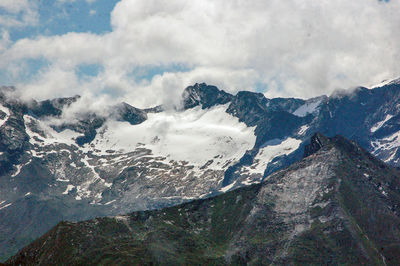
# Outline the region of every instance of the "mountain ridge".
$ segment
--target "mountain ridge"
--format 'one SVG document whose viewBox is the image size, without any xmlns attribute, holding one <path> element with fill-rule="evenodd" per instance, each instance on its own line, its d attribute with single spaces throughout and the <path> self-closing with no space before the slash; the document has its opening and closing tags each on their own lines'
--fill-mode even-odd
<svg viewBox="0 0 400 266">
<path fill-rule="evenodd" d="M 297 264 L 301 263 L 332 264 L 342 263 L 388 265 L 397 265 L 400 260 L 400 233 L 395 225 L 400 225 L 399 209 L 400 195 L 399 191 L 400 185 L 399 172 L 376 159 L 358 145 L 340 136 L 329 138 L 317 133 L 311 141 L 309 151 L 302 160 L 272 175 L 262 183 L 234 190 L 212 198 L 203 199 L 160 210 L 136 212 L 128 215 L 96 219 L 77 223 L 62 222 L 9 260 L 5 265 L 60 263 L 67 261 L 72 264 L 131 263 L 188 264 L 194 263 L 243 265 L 248 263 L 275 264 Z M 376 219 L 368 219 L 372 214 Z"/>
<path fill-rule="evenodd" d="M 0 95 L 0 233 L 3 237 L 0 241 L 0 258 L 5 258 L 61 220 L 77 221 L 95 217 L 170 206 L 195 199 L 210 197 L 236 188 L 261 182 L 269 175 L 303 158 L 305 148 L 315 131 L 331 137 L 340 134 L 358 143 L 364 148 L 389 164 L 399 167 L 400 159 L 399 139 L 400 135 L 400 84 L 390 83 L 370 90 L 360 88 L 350 93 L 338 93 L 329 97 L 323 96 L 307 100 L 284 98 L 269 99 L 260 94 L 249 92 L 242 92 L 232 95 L 206 84 L 196 84 L 183 92 L 182 102 L 189 98 L 186 108 L 167 110 L 162 106 L 142 110 L 124 103 L 114 106 L 98 115 L 88 110 L 72 121 L 66 120 L 64 114 L 80 100 L 79 96 L 28 104 L 4 96 L 14 89 L 9 87 L 6 93 Z M 44 222 L 41 213 L 51 213 L 54 208 L 61 210 Z"/>
</svg>

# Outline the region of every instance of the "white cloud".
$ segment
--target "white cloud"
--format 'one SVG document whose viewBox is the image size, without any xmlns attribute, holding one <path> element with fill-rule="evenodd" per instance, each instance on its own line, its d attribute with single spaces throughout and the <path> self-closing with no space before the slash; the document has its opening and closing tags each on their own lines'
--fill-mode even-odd
<svg viewBox="0 0 400 266">
<path fill-rule="evenodd" d="M 7 49 L 8 47 L 11 43 L 9 32 L 5 30 L 3 30 L 1 34 L 0 45 L 0 52 L 1 52 Z"/>
<path fill-rule="evenodd" d="M 0 26 L 8 28 L 29 26 L 33 26 L 37 24 L 39 19 L 38 18 L 39 16 L 37 8 L 37 4 L 35 1 L 23 0 L 0 0 Z"/>
<path fill-rule="evenodd" d="M 266 1 L 196 0 L 192 1 L 180 0 L 161 1 L 153 0 L 122 0 L 115 7 L 111 15 L 112 32 L 100 35 L 88 33 L 70 33 L 63 35 L 20 40 L 0 53 L 0 69 L 6 69 L 12 63 L 22 62 L 27 58 L 45 58 L 51 62 L 51 66 L 43 71 L 40 77 L 31 82 L 18 84 L 25 94 L 40 97 L 70 93 L 70 86 L 94 92 L 111 91 L 118 96 L 128 97 L 132 103 L 141 106 L 153 105 L 159 101 L 170 102 L 180 94 L 184 87 L 194 82 L 206 81 L 232 92 L 243 89 L 254 89 L 258 83 L 266 87 L 266 96 L 285 96 L 308 97 L 326 94 L 337 88 L 346 88 L 358 85 L 366 85 L 388 78 L 400 76 L 400 17 L 395 10 L 400 10 L 400 1 L 381 2 L 374 0 L 355 0 L 350 2 L 343 0 L 328 1 L 276 0 Z M 103 71 L 89 81 L 78 79 L 74 71 L 79 64 L 98 64 L 104 67 Z M 165 68 L 170 70 L 149 80 L 135 79 L 134 70 L 154 68 Z M 189 71 L 173 70 L 175 65 L 184 65 Z M 64 84 L 55 82 L 59 74 Z M 46 92 L 39 92 L 39 88 Z"/>
<path fill-rule="evenodd" d="M 81 91 L 79 89 L 80 86 L 74 72 L 69 70 L 65 70 L 61 68 L 53 65 L 50 69 L 45 69 L 37 75 L 35 76 L 34 80 L 32 80 L 27 84 L 16 84 L 16 86 L 25 89 L 19 93 L 22 93 L 21 97 L 27 99 L 34 97 L 41 99 L 47 99 L 53 97 L 58 97 L 62 96 L 66 92 L 73 95 Z"/>
<path fill-rule="evenodd" d="M 1 8 L 11 13 L 17 13 L 27 8 L 31 5 L 28 0 L 2 0 L 0 3 L 0 8 Z"/>
<path fill-rule="evenodd" d="M 253 70 L 237 70 L 217 68 L 207 67 L 198 67 L 192 70 L 184 72 L 166 72 L 161 75 L 154 76 L 151 81 L 142 83 L 136 85 L 134 90 L 126 94 L 127 101 L 135 106 L 144 107 L 156 104 L 164 104 L 171 107 L 174 106 L 179 106 L 183 89 L 187 86 L 196 83 L 206 82 L 208 84 L 212 84 L 233 94 L 239 90 L 250 90 L 254 87 L 257 73 Z M 146 95 L 146 99 L 141 99 L 139 95 Z"/>
</svg>

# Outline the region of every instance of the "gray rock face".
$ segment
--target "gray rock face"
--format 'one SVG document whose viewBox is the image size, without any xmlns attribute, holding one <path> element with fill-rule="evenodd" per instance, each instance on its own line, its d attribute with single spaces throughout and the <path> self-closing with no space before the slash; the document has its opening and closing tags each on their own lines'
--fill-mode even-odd
<svg viewBox="0 0 400 266">
<path fill-rule="evenodd" d="M 208 85 L 204 83 L 198 84 L 197 82 L 194 86 L 190 86 L 185 89 L 183 95 L 183 105 L 184 109 L 192 108 L 200 105 L 203 109 L 212 107 L 213 106 L 230 102 L 233 96 L 232 95 L 218 89 L 217 87 Z"/>
<path fill-rule="evenodd" d="M 79 96 L 73 96 L 75 97 L 62 98 L 58 98 L 51 100 L 47 100 L 39 102 L 33 101 L 30 105 L 30 109 L 35 115 L 39 117 L 52 116 L 60 116 L 62 113 L 63 109 L 68 107 L 75 102 L 81 97 Z"/>
<path fill-rule="evenodd" d="M 132 125 L 136 125 L 141 123 L 147 120 L 147 113 L 144 111 L 134 107 L 126 103 L 123 103 L 116 107 L 116 114 L 117 118 L 121 121 L 126 121 L 130 123 Z"/>
<path fill-rule="evenodd" d="M 124 103 L 111 109 L 109 116 L 99 116 L 92 113 L 83 114 L 75 121 L 52 125 L 49 121 L 60 118 L 64 109 L 79 101 L 79 97 L 50 100 L 34 104 L 28 104 L 7 98 L 7 93 L 0 93 L 0 234 L 0 257 L 6 258 L 23 245 L 43 233 L 60 220 L 78 220 L 169 206 L 195 199 L 208 197 L 236 188 L 262 182 L 271 174 L 301 159 L 303 154 L 310 155 L 321 149 L 322 145 L 306 146 L 316 131 L 329 136 L 342 135 L 358 143 L 365 149 L 392 166 L 400 166 L 399 122 L 400 112 L 400 85 L 395 82 L 372 90 L 360 88 L 351 93 L 337 93 L 330 97 L 324 96 L 307 100 L 297 99 L 267 99 L 260 93 L 240 92 L 234 96 L 205 84 L 197 84 L 186 89 L 183 96 L 184 110 L 164 111 L 162 106 L 141 110 Z M 55 214 L 43 224 L 40 209 L 47 215 Z"/>
<path fill-rule="evenodd" d="M 0 176 L 4 175 L 11 170 L 14 165 L 19 163 L 23 154 L 30 147 L 27 143 L 29 137 L 25 131 L 25 127 L 22 116 L 22 113 L 25 109 L 17 104 L 15 104 L 11 110 L 7 112 L 11 114 L 2 117 L 4 122 L 0 128 L 0 152 L 1 150 L 0 159 Z"/>
<path fill-rule="evenodd" d="M 319 133 L 317 133 L 311 137 L 311 143 L 305 146 L 304 153 L 304 157 L 307 157 L 315 153 L 320 150 L 323 146 L 327 144 L 328 140 L 326 137 Z"/>
</svg>

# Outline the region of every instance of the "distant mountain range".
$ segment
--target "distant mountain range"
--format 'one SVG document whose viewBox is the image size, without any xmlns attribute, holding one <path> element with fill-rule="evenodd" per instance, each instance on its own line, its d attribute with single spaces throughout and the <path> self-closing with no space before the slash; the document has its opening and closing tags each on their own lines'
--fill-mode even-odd
<svg viewBox="0 0 400 266">
<path fill-rule="evenodd" d="M 79 221 L 96 217 L 115 215 L 170 206 L 197 199 L 212 197 L 236 188 L 270 181 L 268 176 L 300 160 L 312 136 L 317 132 L 332 137 L 339 134 L 357 143 L 366 150 L 389 165 L 400 167 L 400 80 L 394 80 L 371 89 L 361 87 L 354 90 L 337 92 L 329 97 L 323 96 L 307 100 L 290 98 L 266 99 L 263 94 L 244 91 L 232 95 L 207 84 L 194 84 L 183 91 L 181 107 L 171 110 L 160 106 L 142 110 L 125 103 L 108 107 L 102 116 L 86 109 L 72 118 L 67 115 L 81 100 L 79 96 L 42 101 L 23 102 L 8 96 L 14 88 L 4 87 L 0 88 L 0 259 L 6 259 L 20 248 L 34 240 L 62 220 Z"/>
<path fill-rule="evenodd" d="M 375 158 L 359 146 L 341 137 L 327 138 L 317 133 L 305 150 L 305 158 L 285 169 L 272 174 L 264 182 L 235 190 L 221 195 L 159 210 L 135 212 L 127 215 L 95 219 L 78 223 L 61 222 L 42 237 L 23 249 L 6 263 L 10 265 L 59 265 L 67 262 L 71 265 L 152 265 L 249 265 L 400 265 L 400 173 Z"/>
</svg>

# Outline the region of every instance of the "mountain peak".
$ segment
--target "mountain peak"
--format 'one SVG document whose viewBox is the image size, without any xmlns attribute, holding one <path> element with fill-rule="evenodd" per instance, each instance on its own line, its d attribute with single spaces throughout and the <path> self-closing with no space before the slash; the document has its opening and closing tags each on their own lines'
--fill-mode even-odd
<svg viewBox="0 0 400 266">
<path fill-rule="evenodd" d="M 338 148 L 337 149 L 353 155 L 362 153 L 369 154 L 368 152 L 361 147 L 356 143 L 340 135 L 337 135 L 333 137 L 327 137 L 321 133 L 317 132 L 310 138 L 310 143 L 305 146 L 304 153 L 303 157 L 307 157 L 318 152 L 320 150 L 324 148 L 329 149 L 332 147 Z M 377 160 L 379 165 L 381 162 Z"/>
<path fill-rule="evenodd" d="M 144 111 L 140 109 L 134 107 L 127 103 L 123 102 L 122 103 L 116 106 L 117 112 L 117 119 L 121 121 L 126 121 L 133 125 L 139 124 L 147 120 L 147 113 Z"/>
<path fill-rule="evenodd" d="M 304 157 L 307 157 L 315 153 L 325 146 L 329 143 L 330 143 L 330 139 L 322 134 L 320 133 L 315 133 L 311 138 L 309 144 L 305 146 L 304 155 Z"/>
<path fill-rule="evenodd" d="M 196 107 L 196 106 L 201 105 L 203 109 L 209 108 L 221 104 L 225 104 L 231 101 L 233 97 L 232 95 L 222 90 L 219 90 L 216 86 L 208 85 L 205 83 L 197 83 L 194 85 L 186 88 L 183 93 L 183 105 L 184 109 L 188 109 Z"/>
</svg>

